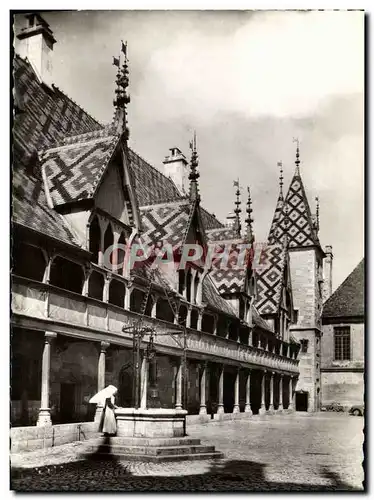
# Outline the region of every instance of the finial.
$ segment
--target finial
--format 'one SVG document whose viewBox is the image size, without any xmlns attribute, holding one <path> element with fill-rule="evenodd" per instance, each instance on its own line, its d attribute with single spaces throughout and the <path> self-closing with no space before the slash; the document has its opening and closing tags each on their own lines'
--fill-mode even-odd
<svg viewBox="0 0 374 500">
<path fill-rule="evenodd" d="M 240 194 L 240 190 L 239 179 L 237 179 L 233 184 L 237 189 L 235 193 L 236 195 L 236 200 L 235 202 L 236 208 L 234 209 L 235 217 L 236 215 L 234 228 L 236 231 L 238 236 L 242 235 L 241 234 L 241 228 L 240 215 L 241 211 L 240 204 L 241 206 Z"/>
<path fill-rule="evenodd" d="M 124 57 L 122 68 L 120 70 L 120 62 L 121 56 L 117 57 L 113 57 L 113 65 L 117 67 L 118 69 L 116 77 L 116 83 L 117 87 L 115 91 L 116 97 L 113 102 L 115 109 L 113 124 L 116 133 L 123 135 L 126 141 L 129 137 L 129 131 L 127 125 L 127 114 L 126 105 L 130 102 L 130 98 L 126 91 L 129 84 L 128 72 L 127 41 L 125 44 L 121 40 L 121 52 L 123 53 Z"/>
<path fill-rule="evenodd" d="M 200 196 L 198 190 L 198 183 L 197 181 L 200 176 L 199 172 L 197 171 L 198 163 L 198 156 L 196 146 L 196 131 L 194 131 L 193 141 L 190 141 L 190 148 L 192 152 L 191 156 L 190 171 L 189 176 L 190 184 L 190 188 L 189 195 L 191 201 L 200 201 Z"/>
<path fill-rule="evenodd" d="M 319 196 L 315 197 L 316 205 L 316 227 L 317 233 L 319 230 Z"/>
<path fill-rule="evenodd" d="M 296 151 L 296 158 L 295 162 L 296 168 L 296 172 L 299 176 L 300 172 L 299 167 L 300 163 L 299 156 L 300 156 L 299 151 L 299 139 L 297 138 L 293 138 L 293 142 L 296 142 L 297 146 Z"/>
<path fill-rule="evenodd" d="M 250 244 L 254 241 L 254 236 L 252 228 L 253 219 L 251 215 L 253 211 L 251 206 L 252 204 L 249 185 L 247 188 L 248 196 L 246 211 L 247 213 L 247 217 L 245 220 L 247 227 L 247 238 Z"/>
<path fill-rule="evenodd" d="M 279 186 L 280 186 L 280 196 L 283 200 L 283 166 L 282 161 L 279 161 L 277 164 L 278 167 L 280 167 Z"/>
</svg>

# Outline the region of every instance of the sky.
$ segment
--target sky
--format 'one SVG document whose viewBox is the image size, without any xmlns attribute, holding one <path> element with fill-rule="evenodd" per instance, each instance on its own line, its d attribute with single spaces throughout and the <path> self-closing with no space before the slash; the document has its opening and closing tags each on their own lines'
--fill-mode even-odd
<svg viewBox="0 0 374 500">
<path fill-rule="evenodd" d="M 130 135 L 129 145 L 141 156 L 161 170 L 163 160 L 171 147 L 177 146 L 189 157 L 188 145 L 196 129 L 202 205 L 223 221 L 234 206 L 234 180 L 238 178 L 243 189 L 242 208 L 245 212 L 246 186 L 250 186 L 253 205 L 254 228 L 257 241 L 266 241 L 279 191 L 279 161 L 283 161 L 285 193 L 294 173 L 295 148 L 294 137 L 300 140 L 301 174 L 312 212 L 315 212 L 315 196 L 320 200 L 320 239 L 322 246 L 332 245 L 334 254 L 333 289 L 337 287 L 361 260 L 364 254 L 364 17 L 363 12 L 329 11 L 102 11 L 50 12 L 43 14 L 57 38 L 53 53 L 53 75 L 55 84 L 103 124 L 112 120 L 116 68 L 112 64 L 112 56 L 119 56 L 122 39 L 128 42 L 131 102 L 128 107 Z M 21 17 L 16 20 L 17 30 L 22 22 Z"/>
</svg>

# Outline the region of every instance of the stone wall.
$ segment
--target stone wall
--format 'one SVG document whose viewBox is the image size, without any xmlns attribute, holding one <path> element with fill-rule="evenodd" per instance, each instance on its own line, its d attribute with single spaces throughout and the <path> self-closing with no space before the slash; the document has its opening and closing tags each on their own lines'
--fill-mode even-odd
<svg viewBox="0 0 374 500">
<path fill-rule="evenodd" d="M 322 368 L 337 367 L 337 366 L 352 367 L 363 367 L 364 361 L 364 323 L 349 324 L 337 324 L 331 325 L 323 325 L 322 349 L 321 354 L 321 360 Z M 351 361 L 334 361 L 334 326 L 350 326 L 351 336 Z"/>
<path fill-rule="evenodd" d="M 364 398 L 364 372 L 340 371 L 336 372 L 322 372 L 322 405 L 327 405 L 335 402 L 341 404 L 347 411 L 354 404 L 363 404 Z"/>
</svg>

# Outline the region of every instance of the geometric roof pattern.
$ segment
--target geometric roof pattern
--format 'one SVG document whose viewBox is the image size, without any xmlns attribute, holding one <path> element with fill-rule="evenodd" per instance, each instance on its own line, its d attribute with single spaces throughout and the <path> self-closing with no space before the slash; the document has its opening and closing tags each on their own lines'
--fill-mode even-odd
<svg viewBox="0 0 374 500">
<path fill-rule="evenodd" d="M 97 133 L 95 132 L 92 139 L 88 138 L 87 142 L 78 142 L 71 144 L 65 145 L 44 151 L 41 157 L 41 164 L 45 171 L 47 179 L 49 191 L 54 205 L 59 205 L 74 201 L 85 199 L 92 197 L 99 182 L 115 150 L 119 140 L 118 135 L 105 135 L 101 132 Z"/>
<path fill-rule="evenodd" d="M 186 234 L 189 228 L 187 226 L 191 208 L 191 201 L 184 200 L 172 203 L 165 203 L 157 205 L 153 205 L 146 207 L 140 207 L 140 211 L 143 229 L 142 240 L 146 245 L 154 245 L 166 243 L 170 244 L 173 249 L 177 249 L 184 243 Z"/>
<path fill-rule="evenodd" d="M 224 241 L 241 240 L 241 236 L 238 236 L 237 231 L 232 227 L 227 227 L 223 226 L 223 227 L 216 228 L 207 230 L 206 233 L 207 236 L 209 241 Z"/>
<path fill-rule="evenodd" d="M 302 180 L 297 166 L 286 197 L 281 209 L 278 199 L 276 210 L 279 214 L 278 218 L 274 213 L 273 223 L 269 235 L 268 240 L 270 244 L 278 243 L 282 243 L 284 235 L 288 236 L 289 247 L 300 247 L 320 245 L 316 229 L 314 224 Z"/>
<path fill-rule="evenodd" d="M 365 311 L 365 260 L 363 259 L 335 291 L 326 301 L 323 306 L 322 318 L 364 317 Z"/>
<path fill-rule="evenodd" d="M 210 274 L 214 284 L 220 294 L 233 294 L 242 292 L 245 290 L 245 286 L 247 274 L 247 267 L 242 265 L 238 265 L 239 254 L 241 250 L 237 244 L 237 240 L 231 242 L 230 247 L 218 241 L 213 243 L 215 244 L 214 251 L 216 255 L 222 252 L 228 252 L 227 263 L 224 257 L 220 258 L 218 257 L 213 259 Z M 240 245 L 244 241 L 239 241 Z M 248 265 L 248 261 L 243 262 Z"/>
<path fill-rule="evenodd" d="M 203 302 L 207 303 L 215 309 L 222 311 L 232 316 L 236 316 L 235 312 L 231 306 L 225 299 L 221 297 L 217 290 L 211 277 L 212 276 L 208 274 L 203 281 L 203 293 L 202 298 Z"/>
<path fill-rule="evenodd" d="M 42 178 L 36 176 L 31 173 L 27 175 L 22 167 L 13 169 L 13 175 L 12 218 L 13 222 L 30 228 L 41 233 L 46 234 L 63 242 L 77 246 L 81 246 L 79 242 L 72 232 L 64 217 L 48 206 L 44 189 L 44 183 Z"/>
<path fill-rule="evenodd" d="M 276 314 L 278 313 L 281 301 L 281 293 L 283 286 L 284 271 L 288 258 L 287 246 L 283 245 L 277 244 L 275 245 L 270 245 L 266 247 L 266 258 L 262 260 L 261 266 L 259 266 L 256 270 L 257 298 L 255 304 L 260 314 Z"/>
<path fill-rule="evenodd" d="M 284 198 L 282 192 L 280 192 L 277 202 L 272 222 L 269 233 L 268 241 L 270 244 L 274 243 L 272 236 L 277 233 L 277 228 L 278 222 L 281 216 L 283 206 L 284 202 Z"/>
</svg>

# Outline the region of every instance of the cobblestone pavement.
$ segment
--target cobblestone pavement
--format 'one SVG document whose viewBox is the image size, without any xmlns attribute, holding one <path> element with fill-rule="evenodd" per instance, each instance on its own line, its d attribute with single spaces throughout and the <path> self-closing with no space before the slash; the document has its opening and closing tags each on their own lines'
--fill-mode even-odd
<svg viewBox="0 0 374 500">
<path fill-rule="evenodd" d="M 12 489 L 20 491 L 310 491 L 361 490 L 364 477 L 362 466 L 363 418 L 339 414 L 309 414 L 277 415 L 252 418 L 246 421 L 229 421 L 190 426 L 187 430 L 190 436 L 200 438 L 203 444 L 214 444 L 217 450 L 224 452 L 226 458 L 217 460 L 158 463 L 130 462 L 121 460 L 80 460 L 79 453 L 84 447 L 84 443 L 75 443 L 45 450 L 12 455 Z"/>
</svg>

